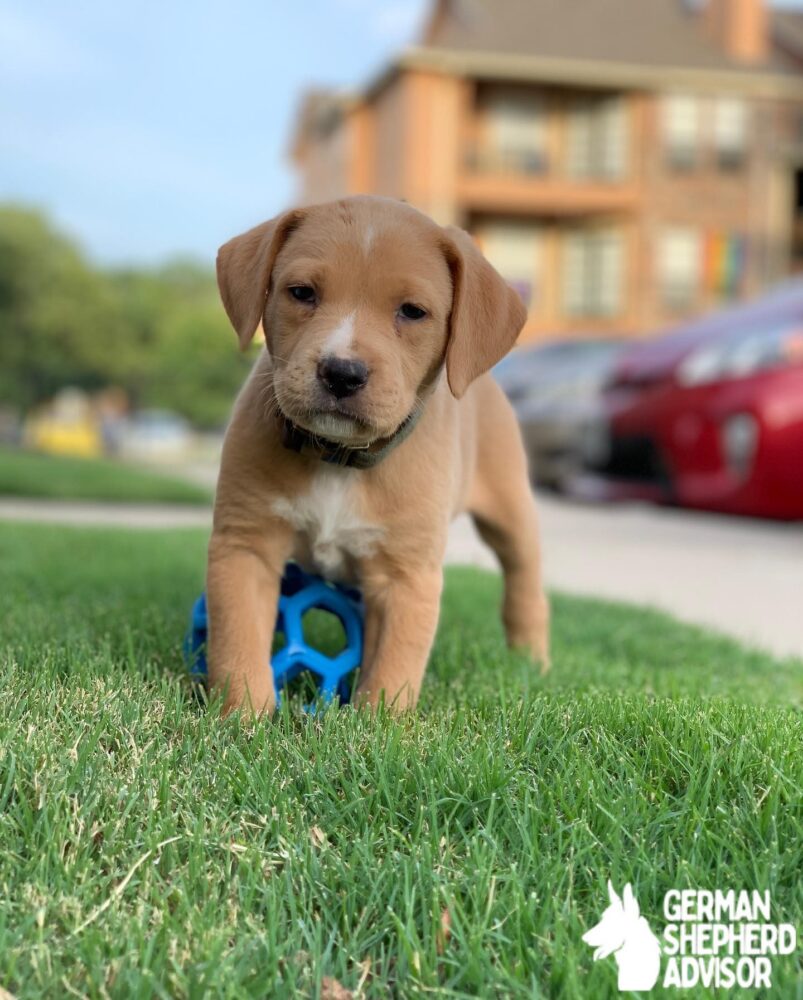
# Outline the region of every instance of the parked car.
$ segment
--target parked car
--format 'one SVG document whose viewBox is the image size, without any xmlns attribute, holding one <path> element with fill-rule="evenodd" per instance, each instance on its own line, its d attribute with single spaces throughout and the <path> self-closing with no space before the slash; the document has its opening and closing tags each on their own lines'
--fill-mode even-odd
<svg viewBox="0 0 803 1000">
<path fill-rule="evenodd" d="M 598 396 L 622 348 L 621 342 L 615 340 L 583 338 L 544 344 L 529 348 L 522 348 L 505 358 L 495 369 L 495 375 L 512 402 L 520 423 L 533 479 L 537 484 L 559 489 L 574 475 L 581 464 L 586 428 L 598 411 Z"/>
<path fill-rule="evenodd" d="M 576 491 L 601 497 L 639 497 L 696 508 L 781 519 L 803 519 L 803 283 L 793 283 L 749 305 L 730 309 L 690 324 L 656 340 L 632 346 L 620 358 L 601 398 L 601 416 L 586 435 L 586 465 L 597 475 L 575 483 Z"/>
<path fill-rule="evenodd" d="M 185 457 L 193 444 L 193 434 L 191 426 L 185 418 L 173 412 L 158 410 L 143 410 L 130 417 L 117 433 L 116 448 L 123 457 L 147 461 L 154 461 L 178 459 Z"/>
</svg>

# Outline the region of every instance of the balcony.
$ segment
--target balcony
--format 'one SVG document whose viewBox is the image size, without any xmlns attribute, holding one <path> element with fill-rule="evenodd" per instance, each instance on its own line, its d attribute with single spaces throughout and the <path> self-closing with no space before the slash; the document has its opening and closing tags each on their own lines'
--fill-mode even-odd
<svg viewBox="0 0 803 1000">
<path fill-rule="evenodd" d="M 504 149 L 475 145 L 468 147 L 465 159 L 466 170 L 471 173 L 484 174 L 512 174 L 516 176 L 545 176 L 549 170 L 548 161 L 543 151 L 538 149 L 514 148 Z"/>
<path fill-rule="evenodd" d="M 640 189 L 631 177 L 618 178 L 593 175 L 594 170 L 586 169 L 581 177 L 570 177 L 550 164 L 543 151 L 534 149 L 502 149 L 475 144 L 467 148 L 457 183 L 457 193 L 462 206 L 469 211 L 510 213 L 568 217 L 633 211 L 640 203 Z"/>
</svg>

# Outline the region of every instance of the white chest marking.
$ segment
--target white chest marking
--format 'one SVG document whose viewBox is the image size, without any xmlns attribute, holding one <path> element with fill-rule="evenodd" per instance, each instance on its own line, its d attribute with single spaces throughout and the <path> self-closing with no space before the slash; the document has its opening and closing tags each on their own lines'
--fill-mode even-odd
<svg viewBox="0 0 803 1000">
<path fill-rule="evenodd" d="M 329 578 L 345 579 L 351 559 L 365 558 L 371 555 L 384 534 L 384 528 L 364 521 L 358 510 L 355 476 L 360 475 L 355 470 L 324 466 L 315 476 L 308 494 L 293 498 L 281 497 L 273 501 L 272 508 L 275 514 L 292 525 L 301 540 L 300 552 L 312 559 L 314 569 Z"/>
</svg>

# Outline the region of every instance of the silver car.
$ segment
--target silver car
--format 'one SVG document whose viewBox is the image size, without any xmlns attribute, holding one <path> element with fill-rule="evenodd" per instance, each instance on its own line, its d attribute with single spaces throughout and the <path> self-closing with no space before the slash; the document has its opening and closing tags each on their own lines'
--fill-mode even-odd
<svg viewBox="0 0 803 1000">
<path fill-rule="evenodd" d="M 583 338 L 548 343 L 516 350 L 496 366 L 493 373 L 513 404 L 521 426 L 533 481 L 540 485 L 560 490 L 579 467 L 589 431 L 597 417 L 599 395 L 625 342 L 611 339 Z"/>
</svg>

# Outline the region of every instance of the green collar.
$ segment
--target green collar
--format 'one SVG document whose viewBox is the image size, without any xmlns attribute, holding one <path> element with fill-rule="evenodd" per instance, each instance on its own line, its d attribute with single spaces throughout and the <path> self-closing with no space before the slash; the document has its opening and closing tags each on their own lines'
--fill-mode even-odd
<svg viewBox="0 0 803 1000">
<path fill-rule="evenodd" d="M 379 464 L 411 434 L 421 415 L 421 409 L 417 406 L 400 425 L 393 434 L 363 447 L 352 447 L 320 437 L 300 427 L 282 415 L 281 420 L 282 443 L 284 447 L 299 454 L 304 453 L 330 464 L 364 470 L 374 468 Z"/>
</svg>

